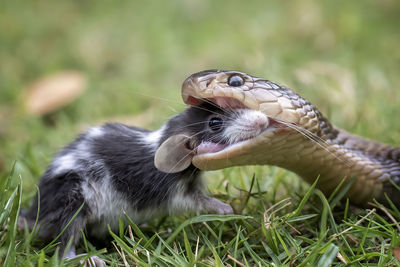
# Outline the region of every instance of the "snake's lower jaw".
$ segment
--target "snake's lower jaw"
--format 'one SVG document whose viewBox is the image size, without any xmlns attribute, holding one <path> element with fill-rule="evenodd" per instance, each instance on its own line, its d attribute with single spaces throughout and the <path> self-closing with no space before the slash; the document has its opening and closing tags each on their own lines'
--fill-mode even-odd
<svg viewBox="0 0 400 267">
<path fill-rule="evenodd" d="M 254 155 L 254 150 L 260 149 L 260 145 L 261 143 L 264 150 L 268 151 L 268 147 L 269 141 L 277 134 L 282 131 L 286 131 L 284 129 L 280 129 L 268 130 L 268 129 L 256 137 L 233 144 L 228 146 L 222 150 L 217 152 L 211 153 L 200 154 L 193 156 L 192 161 L 193 165 L 202 170 L 216 170 L 229 167 L 236 166 L 251 165 L 260 164 L 258 161 L 258 157 Z"/>
</svg>

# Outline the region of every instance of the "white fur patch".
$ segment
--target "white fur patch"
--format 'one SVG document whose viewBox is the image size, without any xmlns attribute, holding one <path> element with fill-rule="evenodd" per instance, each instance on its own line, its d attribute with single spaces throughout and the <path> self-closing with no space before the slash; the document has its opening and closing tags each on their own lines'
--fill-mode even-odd
<svg viewBox="0 0 400 267">
<path fill-rule="evenodd" d="M 154 131 L 147 135 L 144 135 L 144 141 L 150 145 L 156 148 L 158 147 L 159 140 L 160 140 L 164 131 L 165 126 L 164 126 L 158 130 Z"/>
<path fill-rule="evenodd" d="M 101 237 L 108 233 L 108 223 L 113 231 L 117 231 L 119 227 L 119 217 L 125 220 L 124 212 L 136 223 L 141 223 L 159 216 L 167 212 L 161 209 L 145 209 L 139 212 L 134 208 L 136 204 L 130 202 L 120 193 L 115 189 L 111 183 L 109 175 L 107 175 L 100 181 L 88 180 L 82 184 L 83 195 L 87 204 L 91 211 L 90 218 L 88 218 L 88 223 L 93 223 L 91 229 L 91 234 Z"/>
<path fill-rule="evenodd" d="M 125 220 L 124 212 L 137 224 L 139 224 L 164 215 L 173 214 L 201 209 L 200 205 L 193 195 L 183 195 L 187 190 L 185 181 L 180 183 L 173 189 L 175 193 L 168 203 L 157 208 L 146 208 L 139 211 L 136 208 L 136 203 L 128 200 L 112 186 L 110 175 L 106 174 L 101 181 L 87 180 L 82 185 L 82 193 L 91 212 L 87 222 L 91 225 L 91 234 L 101 237 L 108 233 L 107 224 L 113 231 L 117 231 L 119 227 L 119 217 Z M 136 191 L 141 189 L 132 189 Z"/>
<path fill-rule="evenodd" d="M 269 123 L 268 116 L 259 111 L 253 110 L 244 109 L 236 111 L 238 116 L 227 125 L 223 133 L 224 136 L 228 143 L 232 144 L 255 137 L 261 133 L 267 128 Z"/>
<path fill-rule="evenodd" d="M 55 167 L 53 172 L 55 175 L 66 171 L 72 170 L 77 168 L 76 156 L 72 153 L 71 153 L 56 158 L 52 164 Z"/>
<path fill-rule="evenodd" d="M 107 233 L 107 224 L 109 223 L 111 228 L 117 227 L 118 223 L 118 216 L 122 214 L 122 210 L 126 207 L 126 203 L 122 200 L 120 196 L 116 196 L 115 191 L 117 191 L 110 186 L 110 177 L 103 177 L 102 181 L 95 181 L 90 179 L 82 184 L 82 193 L 89 208 L 91 212 L 88 221 L 89 223 L 94 222 L 94 226 L 93 233 L 97 233 L 99 235 Z"/>
<path fill-rule="evenodd" d="M 104 132 L 101 126 L 96 126 L 98 127 L 92 127 L 87 133 L 87 137 L 91 138 L 95 138 L 103 135 L 104 133 Z"/>
<path fill-rule="evenodd" d="M 77 145 L 77 155 L 79 158 L 80 159 L 89 159 L 91 156 L 91 148 L 89 144 L 85 141 L 81 142 Z"/>
<path fill-rule="evenodd" d="M 176 214 L 181 212 L 194 211 L 201 209 L 198 202 L 196 200 L 193 195 L 188 195 L 186 194 L 187 190 L 187 185 L 186 181 L 177 184 L 176 188 L 174 189 L 174 193 L 170 199 L 168 209 L 170 214 Z M 199 184 L 199 188 L 200 187 L 203 185 Z"/>
</svg>

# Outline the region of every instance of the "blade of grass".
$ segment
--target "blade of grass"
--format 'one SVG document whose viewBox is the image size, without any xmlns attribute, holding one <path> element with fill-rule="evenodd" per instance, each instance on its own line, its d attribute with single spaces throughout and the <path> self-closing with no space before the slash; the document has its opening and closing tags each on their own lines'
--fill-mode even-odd
<svg viewBox="0 0 400 267">
<path fill-rule="evenodd" d="M 22 179 L 19 175 L 19 182 L 16 189 L 16 194 L 17 198 L 15 197 L 13 201 L 12 208 L 10 214 L 10 220 L 9 225 L 11 226 L 9 230 L 9 237 L 8 241 L 9 245 L 7 250 L 6 257 L 4 261 L 4 266 L 15 266 L 16 248 L 15 240 L 17 228 L 18 220 L 18 215 L 19 215 L 22 198 Z"/>
<path fill-rule="evenodd" d="M 145 242 L 148 243 L 149 239 L 147 237 L 140 229 L 132 220 L 124 211 L 124 215 L 127 220 L 129 224 L 132 228 L 135 234 L 141 239 Z M 149 243 L 150 248 L 153 249 L 155 248 Z"/>
<path fill-rule="evenodd" d="M 304 206 L 307 202 L 312 194 L 318 182 L 319 178 L 318 176 L 317 178 L 313 184 L 311 185 L 309 189 L 306 193 L 303 198 L 300 202 L 298 206 L 295 211 L 294 211 L 288 215 L 288 218 L 295 217 L 299 215 Z"/>
<path fill-rule="evenodd" d="M 49 244 L 45 246 L 42 250 L 46 251 L 50 248 L 54 246 L 53 245 L 60 237 L 73 221 L 80 212 L 84 206 L 85 204 L 85 202 L 84 201 L 74 214 L 67 224 L 63 229 Z"/>
<path fill-rule="evenodd" d="M 219 221 L 224 222 L 232 220 L 242 220 L 254 218 L 250 216 L 234 215 L 200 215 L 189 219 L 185 221 L 180 225 L 177 228 L 170 236 L 166 241 L 167 244 L 171 243 L 180 232 L 187 226 L 191 224 L 205 222 L 215 221 Z"/>
<path fill-rule="evenodd" d="M 332 193 L 328 200 L 328 201 L 330 204 L 331 209 L 333 209 L 340 200 L 342 200 L 345 195 L 356 180 L 356 179 L 354 176 L 349 182 L 344 185 L 344 186 L 339 192 L 332 200 L 332 198 L 340 188 L 342 185 L 346 180 L 344 178 L 341 182 L 335 189 L 334 193 Z"/>
<path fill-rule="evenodd" d="M 187 257 L 188 257 L 190 265 L 193 265 L 195 261 L 194 255 L 192 251 L 191 246 L 189 241 L 185 230 L 183 228 L 184 242 L 185 248 Z"/>
<path fill-rule="evenodd" d="M 333 244 L 330 244 L 330 245 L 327 251 L 325 251 L 318 261 L 317 266 L 322 267 L 327 267 L 331 266 L 333 262 L 336 258 L 339 251 L 339 248 Z"/>
<path fill-rule="evenodd" d="M 177 253 L 174 249 L 170 247 L 168 243 L 165 241 L 159 236 L 158 236 L 160 241 L 163 243 L 164 247 L 168 249 L 168 250 L 174 257 L 179 263 L 178 267 L 179 266 L 187 266 L 189 267 L 190 265 L 188 261 Z"/>
</svg>

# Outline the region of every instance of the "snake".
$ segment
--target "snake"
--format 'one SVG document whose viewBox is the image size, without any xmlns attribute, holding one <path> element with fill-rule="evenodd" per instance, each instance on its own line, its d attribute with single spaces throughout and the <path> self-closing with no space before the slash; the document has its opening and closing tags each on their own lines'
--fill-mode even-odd
<svg viewBox="0 0 400 267">
<path fill-rule="evenodd" d="M 222 108 L 246 108 L 260 111 L 268 116 L 269 122 L 268 131 L 264 131 L 251 139 L 242 141 L 217 152 L 195 155 L 192 159 L 192 164 L 202 170 L 216 170 L 234 166 L 253 165 L 274 165 L 288 170 L 295 173 L 309 183 L 314 183 L 318 179 L 316 187 L 328 196 L 341 187 L 348 185 L 345 195 L 351 202 L 357 205 L 364 206 L 375 200 L 382 203 L 390 203 L 400 207 L 400 148 L 374 141 L 348 132 L 334 125 L 311 103 L 292 90 L 269 80 L 252 76 L 239 71 L 225 70 L 205 70 L 191 75 L 183 81 L 181 94 L 183 101 L 190 106 L 199 106 L 205 102 L 210 102 Z"/>
</svg>

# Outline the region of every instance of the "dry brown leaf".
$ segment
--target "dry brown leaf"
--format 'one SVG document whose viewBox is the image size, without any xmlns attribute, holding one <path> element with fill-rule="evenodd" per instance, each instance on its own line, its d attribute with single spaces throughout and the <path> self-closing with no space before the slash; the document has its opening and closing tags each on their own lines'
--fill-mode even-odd
<svg viewBox="0 0 400 267">
<path fill-rule="evenodd" d="M 400 260 L 400 247 L 394 247 L 393 249 L 393 253 L 395 257 L 399 262 Z"/>
<path fill-rule="evenodd" d="M 39 79 L 27 88 L 24 93 L 24 102 L 27 112 L 32 115 L 40 115 L 38 116 L 49 114 L 64 107 L 80 96 L 87 86 L 87 78 L 83 73 L 76 71 L 63 71 Z"/>
</svg>

